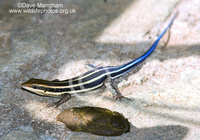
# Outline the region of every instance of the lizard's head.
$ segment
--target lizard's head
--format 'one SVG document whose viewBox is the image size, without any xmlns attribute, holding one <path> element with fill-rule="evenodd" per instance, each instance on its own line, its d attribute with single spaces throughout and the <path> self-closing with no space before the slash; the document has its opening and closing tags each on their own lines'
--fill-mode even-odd
<svg viewBox="0 0 200 140">
<path fill-rule="evenodd" d="M 29 80 L 24 83 L 21 84 L 21 88 L 30 92 L 31 92 L 35 93 L 39 95 L 43 95 L 47 96 L 48 94 L 48 92 L 46 92 L 47 88 L 45 85 L 46 81 L 47 82 L 46 80 L 36 79 L 33 78 Z"/>
</svg>

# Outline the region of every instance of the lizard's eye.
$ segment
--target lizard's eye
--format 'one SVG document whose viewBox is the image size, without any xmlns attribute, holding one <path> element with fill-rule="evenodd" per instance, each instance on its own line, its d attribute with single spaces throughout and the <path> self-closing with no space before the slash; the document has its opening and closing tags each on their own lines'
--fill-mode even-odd
<svg viewBox="0 0 200 140">
<path fill-rule="evenodd" d="M 32 86 L 33 89 L 37 89 L 37 86 L 35 85 Z"/>
</svg>

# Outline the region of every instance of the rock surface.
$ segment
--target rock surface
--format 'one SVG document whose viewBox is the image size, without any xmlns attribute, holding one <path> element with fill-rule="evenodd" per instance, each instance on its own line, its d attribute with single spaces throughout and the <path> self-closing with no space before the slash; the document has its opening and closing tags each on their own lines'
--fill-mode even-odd
<svg viewBox="0 0 200 140">
<path fill-rule="evenodd" d="M 42 14 L 32 13 L 11 13 L 13 9 L 23 10 L 29 8 L 20 8 L 20 1 L 11 0 L 0 2 L 0 114 L 0 139 L 11 139 L 23 137 L 33 139 L 125 139 L 136 140 L 147 139 L 151 140 L 158 139 L 200 139 L 200 86 L 200 17 L 199 13 L 200 9 L 200 0 L 156 0 L 108 0 L 105 4 L 103 0 L 95 1 L 94 0 L 42 1 L 44 3 L 48 3 L 63 4 L 63 7 L 53 8 L 55 10 L 68 10 L 68 14 L 64 13 L 48 13 L 49 8 L 45 8 L 47 12 Z M 120 78 L 115 80 L 122 94 L 132 100 L 123 99 L 120 101 L 115 101 L 109 92 L 103 88 L 87 93 L 76 95 L 66 103 L 57 108 L 49 107 L 47 105 L 58 100 L 57 98 L 43 97 L 29 93 L 20 89 L 19 85 L 27 80 L 31 78 L 36 78 L 49 80 L 70 78 L 81 74 L 87 71 L 85 65 L 89 63 L 99 66 L 116 65 L 122 64 L 138 57 L 146 51 L 155 40 L 157 35 L 163 30 L 176 10 L 180 12 L 175 20 L 170 33 L 170 40 L 167 47 L 163 47 L 167 39 L 168 35 L 164 36 L 153 54 L 141 65 L 136 70 L 129 73 Z M 86 133 L 74 132 L 66 129 L 64 125 L 56 120 L 57 115 L 65 109 L 80 106 L 93 106 L 107 108 L 110 110 L 119 112 L 127 118 L 131 124 L 130 132 L 117 137 L 101 137 Z M 37 4 L 38 0 L 28 0 L 25 4 Z M 32 9 L 41 9 L 37 7 L 33 7 Z"/>
</svg>

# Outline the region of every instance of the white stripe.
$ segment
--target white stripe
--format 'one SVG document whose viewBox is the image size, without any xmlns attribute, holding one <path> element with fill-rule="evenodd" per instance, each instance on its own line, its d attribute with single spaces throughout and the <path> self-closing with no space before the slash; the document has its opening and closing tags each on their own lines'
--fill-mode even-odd
<svg viewBox="0 0 200 140">
<path fill-rule="evenodd" d="M 46 95 L 49 96 L 47 95 L 52 96 L 50 95 L 54 96 L 58 96 L 66 93 L 72 94 L 75 93 L 79 93 L 88 91 L 99 88 L 100 87 L 104 84 L 102 83 L 96 86 L 91 88 L 87 88 L 86 90 L 86 88 L 81 90 L 76 90 L 64 92 L 51 92 L 47 91 L 43 94 L 39 94 L 42 95 Z"/>
</svg>

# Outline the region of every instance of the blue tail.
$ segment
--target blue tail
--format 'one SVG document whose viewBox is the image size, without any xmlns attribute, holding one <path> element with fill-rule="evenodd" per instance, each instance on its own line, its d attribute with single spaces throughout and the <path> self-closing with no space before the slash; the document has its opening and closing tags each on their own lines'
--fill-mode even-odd
<svg viewBox="0 0 200 140">
<path fill-rule="evenodd" d="M 176 14 L 175 14 L 168 25 L 162 33 L 160 34 L 158 38 L 150 48 L 147 52 L 138 58 L 134 60 L 123 65 L 117 67 L 117 69 L 113 70 L 112 74 L 111 75 L 112 79 L 116 78 L 131 70 L 137 65 L 142 62 L 149 56 L 150 56 L 152 52 L 153 52 L 160 40 L 163 36 L 167 30 L 172 24 L 176 16 Z"/>
</svg>

